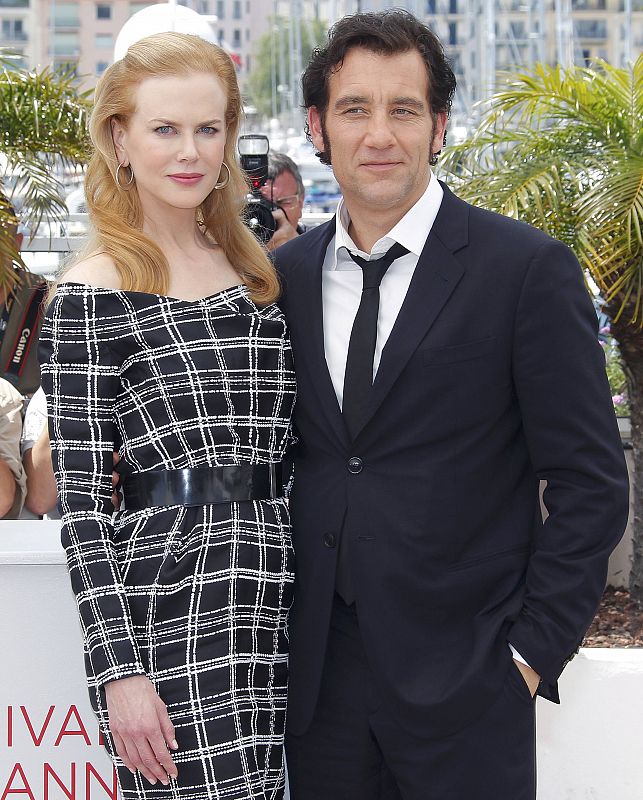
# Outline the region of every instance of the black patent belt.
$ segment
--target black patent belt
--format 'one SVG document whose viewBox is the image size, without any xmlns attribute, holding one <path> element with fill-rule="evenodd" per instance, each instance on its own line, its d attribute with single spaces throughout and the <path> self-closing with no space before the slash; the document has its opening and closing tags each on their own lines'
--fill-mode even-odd
<svg viewBox="0 0 643 800">
<path fill-rule="evenodd" d="M 156 470 L 129 475 L 123 479 L 122 488 L 126 510 L 139 510 L 154 506 L 166 506 L 175 505 L 192 506 L 271 499 L 283 496 L 282 479 L 282 464 L 259 465 L 242 464 L 216 467 L 203 467 L 172 470 Z"/>
</svg>

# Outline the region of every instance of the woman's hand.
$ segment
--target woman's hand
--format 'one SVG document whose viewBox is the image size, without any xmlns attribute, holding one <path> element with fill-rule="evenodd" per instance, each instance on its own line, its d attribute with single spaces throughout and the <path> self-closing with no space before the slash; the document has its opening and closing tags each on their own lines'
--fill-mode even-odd
<svg viewBox="0 0 643 800">
<path fill-rule="evenodd" d="M 107 682 L 105 686 L 109 716 L 109 726 L 117 752 L 126 767 L 134 773 L 137 769 L 153 785 L 159 780 L 164 786 L 169 784 L 168 776 L 176 779 L 178 772 L 168 749 L 178 749 L 173 725 L 167 713 L 167 709 L 148 678 L 142 674 Z"/>
</svg>

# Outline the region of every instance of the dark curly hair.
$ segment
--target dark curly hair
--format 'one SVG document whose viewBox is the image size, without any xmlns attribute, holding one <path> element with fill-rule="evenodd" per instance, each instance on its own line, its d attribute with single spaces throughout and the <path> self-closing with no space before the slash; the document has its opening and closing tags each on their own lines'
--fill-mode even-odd
<svg viewBox="0 0 643 800">
<path fill-rule="evenodd" d="M 456 86 L 456 79 L 439 39 L 430 29 L 406 10 L 391 9 L 377 13 L 360 13 L 342 18 L 329 30 L 327 46 L 314 50 L 309 63 L 302 76 L 303 99 L 305 108 L 316 107 L 323 124 L 327 109 L 329 97 L 329 80 L 333 73 L 340 69 L 349 50 L 356 47 L 362 47 L 377 54 L 394 55 L 416 49 L 426 65 L 430 95 L 428 99 L 433 117 L 443 112 L 449 115 Z M 317 152 L 322 163 L 330 163 L 325 154 Z M 307 122 L 305 127 L 307 138 L 312 139 Z"/>
</svg>

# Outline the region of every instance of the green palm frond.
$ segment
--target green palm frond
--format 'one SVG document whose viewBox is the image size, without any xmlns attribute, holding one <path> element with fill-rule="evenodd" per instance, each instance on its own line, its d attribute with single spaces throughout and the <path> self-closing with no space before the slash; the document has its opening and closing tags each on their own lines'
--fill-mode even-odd
<svg viewBox="0 0 643 800">
<path fill-rule="evenodd" d="M 566 69 L 537 64 L 532 73 L 508 76 L 505 87 L 489 100 L 481 125 L 468 141 L 447 151 L 444 165 L 462 196 L 481 206 L 525 220 L 571 245 L 588 273 L 601 290 L 614 314 L 643 330 L 643 54 L 630 69 L 619 69 L 599 60 L 591 66 Z"/>
<path fill-rule="evenodd" d="M 88 157 L 89 143 L 87 130 L 89 107 L 88 93 L 79 93 L 75 86 L 73 75 L 69 71 L 46 68 L 37 72 L 14 68 L 14 60 L 7 51 L 0 51 L 0 187 L 10 177 L 10 184 L 5 187 L 10 197 L 20 197 L 20 219 L 34 233 L 44 219 L 61 221 L 67 213 L 63 198 L 64 188 L 55 174 L 62 169 L 75 167 L 84 163 Z M 22 265 L 6 226 L 2 224 L 0 232 L 0 283 L 4 283 L 12 264 Z M 3 213 L 0 207 L 0 223 L 3 219 Z"/>
</svg>

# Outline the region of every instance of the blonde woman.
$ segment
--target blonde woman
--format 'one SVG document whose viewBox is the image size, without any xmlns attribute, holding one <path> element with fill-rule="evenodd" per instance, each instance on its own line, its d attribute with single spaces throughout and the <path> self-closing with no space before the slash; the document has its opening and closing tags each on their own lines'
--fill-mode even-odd
<svg viewBox="0 0 643 800">
<path fill-rule="evenodd" d="M 47 397 L 54 466 L 62 511 L 62 534 L 83 628 L 90 695 L 116 765 L 123 798 L 280 798 L 284 782 L 282 747 L 287 677 L 286 616 L 291 597 L 292 559 L 288 514 L 281 491 L 280 464 L 289 440 L 295 386 L 291 353 L 284 320 L 275 304 L 279 283 L 264 253 L 239 218 L 246 187 L 235 157 L 241 102 L 232 61 L 222 50 L 190 34 L 164 33 L 140 41 L 106 71 L 97 88 L 90 130 L 95 149 L 86 178 L 87 203 L 95 233 L 87 254 L 60 277 L 48 307 L 41 341 L 42 381 Z M 112 515 L 112 451 L 118 450 L 125 509 Z"/>
</svg>

